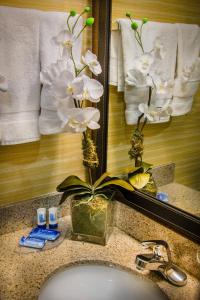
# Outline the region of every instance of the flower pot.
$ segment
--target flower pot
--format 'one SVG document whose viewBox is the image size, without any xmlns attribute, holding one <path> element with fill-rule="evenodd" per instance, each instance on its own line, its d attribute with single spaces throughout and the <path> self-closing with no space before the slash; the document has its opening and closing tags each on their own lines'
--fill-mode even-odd
<svg viewBox="0 0 200 300">
<path fill-rule="evenodd" d="M 112 199 L 107 199 L 102 195 L 95 196 L 91 201 L 89 197 L 80 198 L 82 197 L 77 195 L 71 199 L 71 207 L 72 229 L 72 238 L 73 240 L 89 242 L 95 243 L 103 245 L 106 245 L 107 241 L 112 230 L 113 212 L 113 203 Z"/>
</svg>

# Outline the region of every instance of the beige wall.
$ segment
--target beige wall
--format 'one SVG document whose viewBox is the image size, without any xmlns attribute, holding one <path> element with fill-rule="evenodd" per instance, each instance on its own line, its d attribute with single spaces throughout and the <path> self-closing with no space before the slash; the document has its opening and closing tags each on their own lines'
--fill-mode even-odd
<svg viewBox="0 0 200 300">
<path fill-rule="evenodd" d="M 200 189 L 200 90 L 195 98 L 192 110 L 188 115 L 172 118 L 171 122 L 165 124 L 147 125 L 144 131 L 145 138 L 144 161 L 157 165 L 170 162 L 176 162 L 176 181 L 189 186 Z M 124 0 L 113 0 L 113 4 L 112 21 L 124 17 L 126 12 L 131 12 L 135 18 L 147 17 L 151 20 L 165 22 L 179 22 L 200 24 L 200 4 L 199 0 L 184 1 L 176 0 L 142 0 L 138 1 Z M 126 126 L 124 118 L 124 108 L 123 93 L 117 93 L 116 88 L 110 86 L 109 128 L 108 155 L 108 171 L 115 173 L 120 173 L 132 165 L 127 153 L 130 147 L 130 138 L 133 130 L 133 126 Z"/>
<path fill-rule="evenodd" d="M 44 194 L 55 191 L 57 185 L 67 176 L 71 174 L 74 174 L 84 178 L 84 170 L 82 164 L 81 141 L 81 135 L 61 134 L 59 135 L 43 136 L 40 141 L 26 144 L 7 146 L 0 146 L 0 206 L 7 204 L 32 198 Z M 32 0 L 0 0 L 0 5 L 5 5 L 17 7 L 30 8 L 45 10 L 66 11 L 73 9 L 77 10 L 77 12 L 81 12 L 86 5 L 91 5 L 91 0 L 75 0 L 71 1 L 67 0 L 40 0 L 36 1 Z M 84 49 L 91 48 L 91 30 L 90 30 L 84 34 Z"/>
</svg>

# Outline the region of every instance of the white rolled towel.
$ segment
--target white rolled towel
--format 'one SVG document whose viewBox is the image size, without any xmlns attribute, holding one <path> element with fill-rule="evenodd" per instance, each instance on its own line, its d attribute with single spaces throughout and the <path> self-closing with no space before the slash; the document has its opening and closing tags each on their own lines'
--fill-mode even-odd
<svg viewBox="0 0 200 300">
<path fill-rule="evenodd" d="M 4 78 L 0 77 L 0 133 L 1 131 L 0 141 L 2 145 L 10 145 L 30 142 L 39 140 L 40 136 L 38 128 L 38 121 L 40 106 L 40 81 L 39 76 L 40 72 L 39 51 L 39 30 L 40 12 L 36 10 L 7 7 L 0 6 L 0 72 Z"/>
<path fill-rule="evenodd" d="M 68 13 L 60 12 L 44 12 L 41 19 L 40 30 L 40 49 L 41 71 L 45 71 L 50 66 L 57 63 L 61 58 L 62 54 L 62 50 L 60 46 L 54 42 L 54 39 L 59 33 L 67 28 L 67 23 Z M 49 87 L 44 84 L 41 91 L 41 114 L 39 120 L 39 125 L 40 133 L 44 135 L 58 133 L 62 131 L 61 126 L 61 121 L 57 114 L 56 100 L 51 91 Z M 81 35 L 77 40 L 73 48 L 73 55 L 76 61 L 80 61 L 81 53 L 82 37 L 81 39 Z M 55 68 L 57 72 L 61 71 L 65 69 L 65 62 L 60 61 Z M 81 28 L 82 24 L 82 17 L 80 17 L 76 27 L 75 34 L 79 32 Z M 72 25 L 78 16 L 70 19 L 70 27 Z M 69 103 L 70 107 L 74 104 Z"/>
</svg>

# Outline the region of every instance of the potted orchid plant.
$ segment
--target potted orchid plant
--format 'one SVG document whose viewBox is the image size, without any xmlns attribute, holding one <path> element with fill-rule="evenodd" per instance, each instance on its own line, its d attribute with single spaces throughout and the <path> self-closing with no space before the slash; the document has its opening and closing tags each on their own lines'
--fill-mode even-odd
<svg viewBox="0 0 200 300">
<path fill-rule="evenodd" d="M 108 177 L 108 174 L 103 174 L 94 184 L 92 177 L 92 169 L 98 168 L 99 162 L 95 144 L 92 138 L 92 130 L 96 130 L 100 128 L 98 122 L 100 118 L 100 113 L 96 105 L 103 94 L 103 86 L 99 81 L 88 76 L 88 71 L 97 76 L 102 72 L 101 66 L 97 59 L 97 56 L 89 50 L 82 57 L 82 61 L 77 61 L 74 54 L 77 42 L 85 28 L 94 24 L 94 17 L 88 17 L 79 31 L 77 33 L 77 25 L 85 13 L 91 12 L 90 7 L 85 7 L 82 13 L 78 16 L 73 9 L 66 20 L 67 28 L 61 31 L 57 36 L 53 38 L 53 42 L 60 46 L 62 51 L 62 58 L 41 73 L 41 78 L 43 83 L 49 83 L 50 89 L 55 98 L 57 110 L 57 114 L 61 121 L 61 131 L 82 134 L 83 166 L 84 165 L 88 174 L 86 182 L 75 175 L 68 176 L 62 183 L 58 185 L 57 190 L 63 193 L 60 203 L 61 204 L 67 199 L 71 198 L 72 238 L 76 240 L 81 240 L 98 243 L 105 245 L 107 240 L 110 227 L 112 206 L 110 201 L 113 196 L 113 192 L 117 186 L 127 189 L 131 191 L 134 189 L 130 184 L 118 178 L 114 178 Z"/>
<path fill-rule="evenodd" d="M 170 105 L 170 100 L 165 101 L 163 105 L 156 104 L 155 99 L 158 99 L 157 103 L 163 102 L 165 95 L 170 94 L 174 84 L 169 80 L 162 79 L 162 75 L 156 69 L 156 65 L 165 57 L 165 50 L 162 42 L 160 38 L 156 38 L 154 42 L 154 48 L 148 52 L 145 51 L 142 38 L 142 33 L 143 27 L 148 22 L 148 18 L 143 18 L 141 24 L 133 20 L 130 13 L 126 13 L 126 15 L 130 20 L 130 25 L 134 33 L 135 39 L 139 47 L 141 54 L 135 58 L 134 67 L 128 71 L 125 81 L 127 85 L 143 88 L 148 88 L 148 98 L 146 102 L 139 104 L 138 109 L 140 113 L 138 117 L 137 123 L 131 138 L 131 147 L 128 153 L 131 160 L 134 160 L 134 167 L 128 175 L 130 183 L 137 189 L 141 189 L 151 195 L 155 196 L 157 191 L 156 186 L 151 174 L 151 169 L 152 165 L 143 162 L 144 136 L 143 131 L 147 123 L 154 123 L 158 122 L 164 118 L 169 118 L 172 112 Z"/>
</svg>

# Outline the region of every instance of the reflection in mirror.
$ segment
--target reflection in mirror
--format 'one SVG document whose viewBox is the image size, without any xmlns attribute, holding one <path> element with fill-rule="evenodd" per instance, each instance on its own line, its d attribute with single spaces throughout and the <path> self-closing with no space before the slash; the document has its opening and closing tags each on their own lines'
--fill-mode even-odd
<svg viewBox="0 0 200 300">
<path fill-rule="evenodd" d="M 110 64 L 109 126 L 108 131 L 108 157 L 107 168 L 109 172 L 117 174 L 126 174 L 136 172 L 131 176 L 133 184 L 145 193 L 150 191 L 143 188 L 146 181 L 150 177 L 140 173 L 149 172 L 145 167 L 139 169 L 142 161 L 153 165 L 151 170 L 157 189 L 153 191 L 156 199 L 178 208 L 196 216 L 200 216 L 200 133 L 199 129 L 200 119 L 200 93 L 198 88 L 200 77 L 199 59 L 200 35 L 199 25 L 200 7 L 199 1 L 195 0 L 190 1 L 190 11 L 187 5 L 178 1 L 151 1 L 143 0 L 139 2 L 112 0 L 112 22 Z"/>
</svg>

